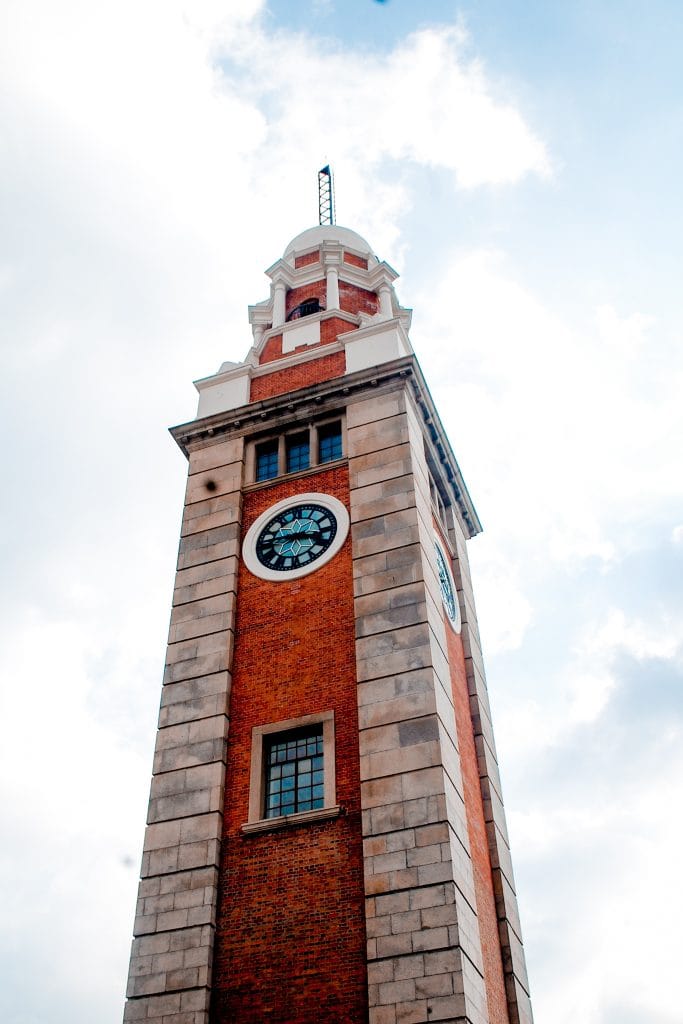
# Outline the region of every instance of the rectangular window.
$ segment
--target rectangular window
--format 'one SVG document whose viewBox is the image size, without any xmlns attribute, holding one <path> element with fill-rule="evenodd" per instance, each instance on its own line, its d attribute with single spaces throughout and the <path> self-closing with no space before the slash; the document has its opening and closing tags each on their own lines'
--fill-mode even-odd
<svg viewBox="0 0 683 1024">
<path fill-rule="evenodd" d="M 257 445 L 256 450 L 256 481 L 262 481 L 267 480 L 278 476 L 278 440 L 274 439 Z"/>
<path fill-rule="evenodd" d="M 304 433 L 288 436 L 286 440 L 286 453 L 287 467 L 286 472 L 295 472 L 301 470 L 308 469 L 310 465 L 310 453 L 309 434 L 308 431 Z"/>
<path fill-rule="evenodd" d="M 277 735 L 268 742 L 265 754 L 265 799 L 264 818 L 272 818 L 322 808 L 324 803 L 323 731 L 322 725 L 311 728 Z"/>
<path fill-rule="evenodd" d="M 250 483 L 267 482 L 284 475 L 305 472 L 341 459 L 344 455 L 343 446 L 343 427 L 344 421 L 343 416 L 336 420 L 312 422 L 306 425 L 298 424 L 279 436 L 250 444 L 248 450 L 247 472 Z"/>
<path fill-rule="evenodd" d="M 341 422 L 336 422 L 322 425 L 318 430 L 319 456 L 319 462 L 320 464 L 335 460 L 342 457 L 342 443 Z"/>
<path fill-rule="evenodd" d="M 325 711 L 288 720 L 256 726 L 252 730 L 252 746 L 250 776 L 248 819 L 242 826 L 242 831 L 249 834 L 334 818 L 341 812 L 336 799 L 335 747 L 334 711 Z"/>
</svg>

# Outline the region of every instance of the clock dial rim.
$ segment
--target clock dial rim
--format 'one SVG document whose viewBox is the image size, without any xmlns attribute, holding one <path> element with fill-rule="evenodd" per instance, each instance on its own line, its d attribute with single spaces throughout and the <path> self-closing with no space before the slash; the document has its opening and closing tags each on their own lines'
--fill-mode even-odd
<svg viewBox="0 0 683 1024">
<path fill-rule="evenodd" d="M 333 543 L 337 532 L 337 519 L 329 507 L 313 502 L 296 502 L 270 518 L 256 538 L 254 547 L 257 558 L 262 566 L 267 569 L 272 568 L 274 572 L 290 574 L 298 568 L 307 567 L 318 562 Z M 295 512 L 294 520 L 290 522 L 294 530 L 301 520 L 316 524 L 317 529 L 313 531 L 301 530 L 301 536 L 305 545 L 303 551 L 291 551 L 287 553 L 278 549 L 278 543 L 282 548 L 288 543 L 293 545 L 297 543 L 298 532 L 292 534 L 291 541 L 279 536 L 286 527 L 286 518 L 289 512 Z M 271 566 L 266 559 L 265 549 L 268 546 L 278 559 L 293 559 L 294 564 L 289 566 Z M 308 510 L 322 513 L 321 520 L 316 520 L 313 515 L 306 516 L 297 514 Z M 312 555 L 308 553 L 317 546 L 322 547 L 321 551 Z M 327 526 L 321 526 L 327 520 Z M 304 561 L 299 560 L 309 555 Z M 278 530 L 273 529 L 278 525 Z"/>
<path fill-rule="evenodd" d="M 242 556 L 247 569 L 256 577 L 273 582 L 286 582 L 304 576 L 321 568 L 335 556 L 342 546 L 349 532 L 350 521 L 348 512 L 343 503 L 331 495 L 319 492 L 308 492 L 292 495 L 276 502 L 259 515 L 247 532 L 242 547 Z M 264 529 L 280 515 L 290 509 L 310 505 L 315 505 L 329 512 L 336 522 L 336 531 L 328 547 L 318 557 L 303 565 L 287 569 L 270 569 L 261 562 L 257 550 L 258 542 Z"/>
<path fill-rule="evenodd" d="M 450 559 L 438 534 L 434 531 L 434 542 L 436 551 L 440 554 L 443 561 L 443 565 L 447 575 L 450 586 L 455 614 L 455 619 L 451 616 L 449 608 L 443 592 L 439 570 L 439 561 L 437 557 L 437 574 L 441 595 L 442 604 L 446 614 L 446 618 L 449 624 L 454 631 L 459 634 L 461 632 L 462 624 L 456 585 L 453 576 L 450 563 Z"/>
</svg>

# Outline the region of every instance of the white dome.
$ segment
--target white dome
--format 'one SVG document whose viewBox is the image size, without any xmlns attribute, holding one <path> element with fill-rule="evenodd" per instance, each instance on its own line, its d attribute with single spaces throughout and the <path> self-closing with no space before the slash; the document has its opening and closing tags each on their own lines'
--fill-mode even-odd
<svg viewBox="0 0 683 1024">
<path fill-rule="evenodd" d="M 318 225 L 299 234 L 289 243 L 284 252 L 284 257 L 312 249 L 318 246 L 324 241 L 336 241 L 353 250 L 373 256 L 372 250 L 367 241 L 361 236 L 352 230 L 336 225 Z"/>
</svg>

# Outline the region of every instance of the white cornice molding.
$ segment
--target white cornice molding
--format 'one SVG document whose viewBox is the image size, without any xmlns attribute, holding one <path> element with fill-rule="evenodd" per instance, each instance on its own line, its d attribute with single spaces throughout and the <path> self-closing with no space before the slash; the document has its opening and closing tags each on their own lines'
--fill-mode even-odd
<svg viewBox="0 0 683 1024">
<path fill-rule="evenodd" d="M 327 266 L 332 265 L 337 269 L 340 280 L 367 290 L 376 290 L 383 284 L 391 286 L 398 277 L 398 273 L 386 262 L 377 263 L 366 270 L 340 260 L 319 261 L 296 269 L 284 260 L 279 260 L 267 270 L 266 274 L 274 284 L 282 282 L 287 288 L 304 287 L 318 282 L 325 277 Z M 265 302 L 249 308 L 255 309 L 271 300 L 265 300 Z M 329 256 L 338 254 L 330 252 Z"/>
<path fill-rule="evenodd" d="M 240 363 L 225 371 L 220 371 L 213 375 L 203 378 L 198 379 L 193 382 L 196 390 L 200 393 L 208 388 L 233 381 L 245 375 L 252 376 L 253 367 L 249 362 Z"/>
<path fill-rule="evenodd" d="M 413 353 L 412 345 L 406 329 L 402 317 L 398 316 L 391 319 L 384 319 L 374 318 L 368 323 L 360 327 L 357 331 L 347 333 L 339 336 L 339 339 L 344 346 L 348 342 L 355 342 L 384 333 L 389 329 L 395 328 L 401 339 L 405 344 L 408 352 Z"/>
<path fill-rule="evenodd" d="M 272 323 L 273 309 L 273 299 L 271 295 L 269 298 L 258 303 L 248 306 L 248 318 L 251 325 L 265 326 Z"/>
</svg>

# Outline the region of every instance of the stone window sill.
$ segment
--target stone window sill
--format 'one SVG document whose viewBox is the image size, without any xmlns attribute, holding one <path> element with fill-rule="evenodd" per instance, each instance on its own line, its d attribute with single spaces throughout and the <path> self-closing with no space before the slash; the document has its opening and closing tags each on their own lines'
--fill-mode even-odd
<svg viewBox="0 0 683 1024">
<path fill-rule="evenodd" d="M 280 830 L 284 828 L 337 818 L 341 812 L 341 806 L 335 806 L 300 812 L 294 814 L 265 819 L 244 823 L 241 827 L 242 832 L 247 835 Z"/>
</svg>

